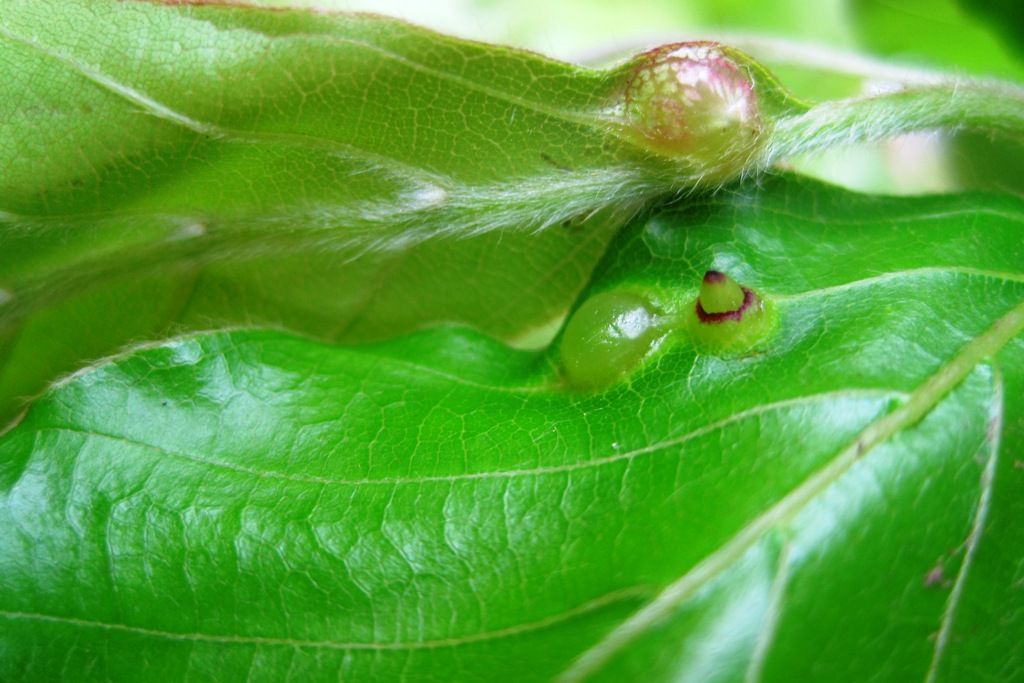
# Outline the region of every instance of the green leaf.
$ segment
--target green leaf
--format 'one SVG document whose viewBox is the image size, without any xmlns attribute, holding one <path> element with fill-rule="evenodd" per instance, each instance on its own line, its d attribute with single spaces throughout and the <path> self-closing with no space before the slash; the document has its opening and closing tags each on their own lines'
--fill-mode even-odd
<svg viewBox="0 0 1024 683">
<path fill-rule="evenodd" d="M 452 39 L 383 17 L 262 11 L 241 7 L 171 7 L 154 3 L 47 2 L 7 0 L 0 23 L 0 362 L 0 416 L 55 377 L 133 340 L 227 325 L 286 327 L 328 340 L 372 340 L 440 321 L 467 323 L 503 339 L 522 340 L 563 314 L 619 226 L 636 210 L 645 182 L 636 165 L 646 154 L 618 134 L 603 113 L 622 88 L 622 74 L 575 67 L 526 52 Z"/>
<path fill-rule="evenodd" d="M 661 200 L 734 181 L 790 156 L 858 140 L 879 140 L 914 130 L 955 127 L 1022 139 L 1024 90 L 1004 83 L 934 81 L 882 96 L 813 106 L 795 100 L 765 68 L 729 46 L 668 45 L 604 70 L 585 69 L 513 49 L 461 41 L 377 16 L 275 11 L 232 5 L 169 6 L 162 3 L 43 2 L 18 0 L 7 3 L 0 29 L 0 244 L 0 420 L 5 420 L 53 380 L 132 342 L 222 327 L 284 328 L 327 341 L 373 341 L 440 322 L 466 324 L 521 347 L 545 344 L 618 227 Z M 680 69 L 703 81 L 691 84 Z"/>
<path fill-rule="evenodd" d="M 695 354 L 684 336 L 669 338 L 635 375 L 604 393 L 580 394 L 562 389 L 557 351 L 516 351 L 466 328 L 433 329 L 374 345 L 336 347 L 269 331 L 240 331 L 179 339 L 96 366 L 53 389 L 0 442 L 0 680 L 317 681 L 321 680 L 508 681 L 649 680 L 1009 681 L 1024 675 L 1024 476 L 1019 457 L 1024 441 L 1024 203 L 1012 197 L 976 195 L 902 199 L 858 195 L 783 177 L 636 221 L 613 245 L 585 296 L 612 290 L 646 291 L 663 306 L 692 303 L 705 268 L 724 271 L 778 306 L 779 331 L 765 350 L 745 358 Z"/>
</svg>

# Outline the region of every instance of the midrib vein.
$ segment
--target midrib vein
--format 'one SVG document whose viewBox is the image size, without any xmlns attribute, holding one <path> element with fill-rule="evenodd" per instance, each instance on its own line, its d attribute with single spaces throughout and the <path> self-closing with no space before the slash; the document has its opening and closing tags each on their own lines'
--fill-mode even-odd
<svg viewBox="0 0 1024 683">
<path fill-rule="evenodd" d="M 999 319 L 986 331 L 965 345 L 952 359 L 929 378 L 897 409 L 866 427 L 857 438 L 828 463 L 685 574 L 662 590 L 655 598 L 578 657 L 556 680 L 560 683 L 579 683 L 597 672 L 619 652 L 654 625 L 660 622 L 698 590 L 735 563 L 771 528 L 787 523 L 876 446 L 919 421 L 975 367 L 987 357 L 992 356 L 1024 329 L 1024 301 Z"/>
</svg>

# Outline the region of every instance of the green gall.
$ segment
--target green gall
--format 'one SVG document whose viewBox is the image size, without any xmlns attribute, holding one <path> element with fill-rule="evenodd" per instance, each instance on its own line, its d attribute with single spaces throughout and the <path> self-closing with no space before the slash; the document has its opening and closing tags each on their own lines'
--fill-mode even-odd
<svg viewBox="0 0 1024 683">
<path fill-rule="evenodd" d="M 606 292 L 590 296 L 570 318 L 561 341 L 561 358 L 565 376 L 569 384 L 579 389 L 599 389 L 607 386 L 631 372 L 654 349 L 665 334 L 662 319 L 646 299 L 636 294 L 625 292 Z"/>
<path fill-rule="evenodd" d="M 703 279 L 698 300 L 701 308 L 705 313 L 712 314 L 726 313 L 740 309 L 746 296 L 744 289 L 723 273 L 711 270 L 706 272 Z"/>
<path fill-rule="evenodd" d="M 660 155 L 684 159 L 702 179 L 719 182 L 738 177 L 754 159 L 764 140 L 762 118 L 751 77 L 726 49 L 714 42 L 690 42 L 666 45 L 640 55 L 627 81 L 623 100 L 625 125 L 641 145 Z"/>
<path fill-rule="evenodd" d="M 773 305 L 752 290 L 741 286 L 724 273 L 711 270 L 706 273 L 702 281 L 699 295 L 688 315 L 686 326 L 697 351 L 714 354 L 742 354 L 757 350 L 769 339 L 777 325 L 778 317 Z"/>
</svg>

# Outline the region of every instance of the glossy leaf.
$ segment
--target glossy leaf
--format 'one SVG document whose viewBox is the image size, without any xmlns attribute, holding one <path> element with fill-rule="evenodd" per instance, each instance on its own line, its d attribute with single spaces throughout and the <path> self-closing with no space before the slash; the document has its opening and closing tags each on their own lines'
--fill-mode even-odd
<svg viewBox="0 0 1024 683">
<path fill-rule="evenodd" d="M 780 329 L 768 349 L 743 357 L 696 354 L 682 332 L 667 340 L 629 379 L 600 394 L 563 390 L 556 346 L 547 352 L 516 351 L 465 328 L 434 329 L 375 345 L 341 348 L 263 330 L 183 338 L 100 365 L 51 390 L 0 442 L 0 680 L 320 681 L 351 680 L 466 681 L 1014 680 L 1024 675 L 1024 469 L 1024 202 L 983 195 L 904 199 L 859 196 L 793 179 L 777 179 L 637 221 L 614 243 L 585 296 L 613 290 L 645 291 L 666 312 L 693 302 L 705 269 L 727 272 L 777 305 Z"/>
</svg>

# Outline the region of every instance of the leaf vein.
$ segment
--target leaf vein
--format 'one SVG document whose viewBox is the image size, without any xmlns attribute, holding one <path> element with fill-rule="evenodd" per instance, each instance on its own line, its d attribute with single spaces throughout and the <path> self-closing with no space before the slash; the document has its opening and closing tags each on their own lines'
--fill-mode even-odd
<svg viewBox="0 0 1024 683">
<path fill-rule="evenodd" d="M 990 419 L 988 444 L 989 456 L 981 477 L 981 488 L 972 526 L 965 547 L 964 556 L 945 606 L 938 633 L 935 640 L 933 655 L 924 679 L 925 683 L 934 683 L 937 678 L 941 660 L 948 647 L 956 614 L 976 551 L 985 530 L 985 524 L 989 510 L 1000 448 L 1002 427 L 1004 418 L 1003 385 L 1002 377 L 997 365 L 993 365 L 994 372 L 992 406 Z"/>
<path fill-rule="evenodd" d="M 408 58 L 408 57 L 371 43 L 351 38 L 327 35 L 292 34 L 292 37 L 303 37 L 359 47 L 372 51 L 385 58 L 412 70 L 462 87 L 474 92 L 554 118 L 573 122 L 603 133 L 607 132 L 609 127 L 607 121 L 600 125 L 595 119 L 564 109 L 547 106 L 540 101 L 527 99 L 477 82 L 473 80 L 437 69 Z M 577 71 L 581 68 L 573 66 Z"/>
<path fill-rule="evenodd" d="M 629 588 L 614 591 L 564 611 L 536 621 L 500 629 L 462 636 L 434 640 L 395 642 L 351 642 L 286 638 L 282 637 L 215 634 L 200 632 L 180 632 L 51 614 L 6 610 L 0 610 L 0 617 L 14 621 L 31 621 L 52 623 L 85 628 L 92 628 L 176 641 L 203 642 L 230 645 L 259 645 L 346 651 L 357 650 L 387 651 L 452 648 L 475 643 L 512 637 L 549 628 L 622 601 L 638 598 L 650 593 L 643 585 Z"/>
<path fill-rule="evenodd" d="M 591 677 L 627 645 L 667 616 L 679 605 L 741 558 L 769 529 L 786 523 L 808 504 L 829 487 L 874 448 L 920 420 L 982 361 L 995 353 L 1024 329 L 1024 301 L 1009 311 L 986 331 L 963 346 L 956 356 L 918 387 L 903 405 L 868 425 L 858 437 L 824 466 L 724 542 L 716 550 L 662 590 L 659 595 L 585 651 L 556 679 L 560 683 L 577 683 Z"/>
<path fill-rule="evenodd" d="M 956 266 L 948 267 L 922 267 L 888 272 L 878 275 L 848 282 L 804 291 L 792 294 L 785 294 L 773 295 L 776 300 L 790 302 L 810 298 L 820 297 L 881 283 L 919 276 L 954 274 L 972 277 L 984 277 L 1011 282 L 1019 282 L 1024 283 L 1024 273 L 1014 273 Z"/>
<path fill-rule="evenodd" d="M 893 390 L 868 389 L 860 390 L 846 390 L 826 392 L 763 404 L 731 415 L 686 433 L 648 446 L 585 461 L 525 469 L 485 471 L 461 474 L 352 479 L 344 479 L 292 474 L 271 470 L 265 470 L 220 460 L 213 460 L 177 451 L 130 437 L 65 425 L 41 426 L 38 431 L 64 432 L 96 437 L 156 451 L 165 456 L 208 467 L 254 477 L 324 485 L 355 486 L 382 486 L 417 485 L 429 483 L 448 483 L 486 479 L 508 479 L 566 473 L 601 467 L 635 458 L 679 445 L 722 429 L 734 423 L 774 411 L 814 402 L 845 397 L 871 398 L 891 400 L 904 397 L 903 393 Z"/>
<path fill-rule="evenodd" d="M 30 48 L 62 64 L 81 76 L 142 110 L 150 115 L 208 138 L 247 143 L 258 143 L 266 141 L 278 141 L 290 144 L 313 144 L 337 150 L 352 158 L 359 158 L 372 166 L 412 176 L 431 185 L 440 183 L 441 179 L 438 175 L 399 159 L 337 140 L 300 134 L 259 131 L 246 131 L 227 128 L 191 117 L 177 110 L 91 66 L 84 63 L 72 56 L 0 27 L 0 36 Z"/>
<path fill-rule="evenodd" d="M 782 607 L 790 576 L 790 559 L 791 545 L 787 540 L 780 551 L 778 560 L 776 564 L 776 573 L 770 589 L 769 600 L 765 616 L 744 679 L 745 683 L 758 683 L 762 680 L 764 665 L 773 643 L 781 616 Z"/>
</svg>

